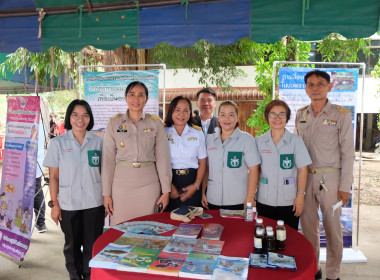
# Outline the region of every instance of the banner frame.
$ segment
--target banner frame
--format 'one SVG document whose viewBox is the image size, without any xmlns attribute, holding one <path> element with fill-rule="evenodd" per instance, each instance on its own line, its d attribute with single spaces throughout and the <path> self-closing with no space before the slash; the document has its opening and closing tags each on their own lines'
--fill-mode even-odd
<svg viewBox="0 0 380 280">
<path fill-rule="evenodd" d="M 165 107 L 166 91 L 165 93 L 166 87 L 166 64 L 127 64 L 125 65 L 102 65 L 86 66 L 82 65 L 78 67 L 79 81 L 79 87 L 80 99 L 82 99 L 82 95 L 84 95 L 84 86 L 83 88 L 84 81 L 82 75 L 83 70 L 89 68 L 101 68 L 120 67 L 126 67 L 124 68 L 136 67 L 140 68 L 141 67 L 157 67 L 161 68 L 162 71 L 163 69 L 163 119 L 165 119 Z M 136 71 L 143 70 L 141 69 L 136 69 L 138 70 L 133 70 Z M 152 69 L 144 69 L 147 70 L 154 70 Z"/>
<path fill-rule="evenodd" d="M 362 70 L 361 74 L 362 76 L 361 99 L 362 97 L 361 104 L 361 118 L 360 122 L 359 157 L 358 187 L 357 204 L 357 212 L 356 235 L 356 245 L 353 249 L 356 251 L 359 251 L 359 231 L 360 215 L 359 217 L 360 211 L 360 194 L 361 178 L 362 156 L 363 132 L 364 119 L 363 106 L 364 96 L 365 74 L 366 64 L 364 63 L 335 62 L 313 62 L 291 61 L 274 61 L 273 64 L 272 83 L 273 81 L 273 91 L 272 98 L 275 99 L 276 95 L 276 75 L 279 65 L 290 64 L 294 64 L 302 65 L 319 65 L 342 66 L 357 66 L 359 70 L 359 79 L 360 77 L 360 70 Z"/>
</svg>

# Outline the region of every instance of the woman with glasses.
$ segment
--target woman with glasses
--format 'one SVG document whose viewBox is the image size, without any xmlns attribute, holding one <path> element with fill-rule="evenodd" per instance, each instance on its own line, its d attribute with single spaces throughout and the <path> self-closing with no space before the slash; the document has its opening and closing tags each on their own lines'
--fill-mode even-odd
<svg viewBox="0 0 380 280">
<path fill-rule="evenodd" d="M 256 207 L 259 215 L 276 220 L 283 220 L 286 225 L 298 230 L 299 217 L 302 213 L 304 208 L 304 200 L 307 176 L 308 171 L 307 166 L 312 163 L 309 155 L 301 136 L 290 133 L 285 127 L 290 117 L 291 111 L 287 104 L 283 101 L 279 100 L 272 100 L 265 108 L 265 118 L 271 129 L 263 135 L 256 138 L 256 143 L 261 160 L 259 184 Z"/>
<path fill-rule="evenodd" d="M 103 232 L 105 210 L 103 206 L 103 201 L 100 171 L 101 155 L 103 141 L 101 137 L 89 132 L 94 127 L 94 119 L 90 105 L 85 100 L 75 99 L 67 108 L 64 127 L 68 132 L 51 140 L 43 165 L 49 168 L 50 178 L 49 188 L 51 201 L 47 204 L 51 209 L 51 217 L 56 224 L 60 223 L 65 239 L 64 250 L 63 250 L 70 279 L 90 279 L 90 273 L 89 262 L 92 256 L 93 243 Z"/>
<path fill-rule="evenodd" d="M 104 203 L 107 212 L 111 217 L 111 226 L 141 216 L 152 214 L 159 208 L 161 212 L 166 208 L 169 202 L 170 187 L 172 175 L 169 146 L 164 126 L 159 117 L 142 112 L 148 100 L 148 89 L 144 83 L 137 81 L 132 81 L 125 90 L 125 98 L 128 108 L 124 114 L 119 114 L 111 118 L 107 125 L 104 137 L 102 171 L 102 180 Z"/>
<path fill-rule="evenodd" d="M 254 206 L 255 193 L 257 188 L 258 174 L 258 167 L 260 160 L 254 138 L 250 134 L 241 131 L 238 127 L 238 106 L 232 101 L 227 100 L 221 103 L 218 110 L 218 121 L 219 129 L 213 134 L 208 134 L 206 143 L 208 158 L 208 171 L 202 185 L 202 204 L 205 208 L 212 209 L 220 209 L 243 210 L 249 201 Z"/>
</svg>

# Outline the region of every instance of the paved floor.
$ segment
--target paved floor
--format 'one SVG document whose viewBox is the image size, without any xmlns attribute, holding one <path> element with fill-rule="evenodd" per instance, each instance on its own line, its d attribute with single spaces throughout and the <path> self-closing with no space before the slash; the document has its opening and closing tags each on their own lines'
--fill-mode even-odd
<svg viewBox="0 0 380 280">
<path fill-rule="evenodd" d="M 32 234 L 31 245 L 21 268 L 18 268 L 18 262 L 0 253 L 0 280 L 9 280 L 67 280 L 68 276 L 64 264 L 64 259 L 62 251 L 63 245 L 63 235 L 60 229 L 48 217 L 47 222 L 47 232 L 41 234 L 36 231 Z M 356 263 L 342 264 L 341 271 L 341 280 L 358 280 L 362 279 L 371 280 L 380 279 L 380 243 L 378 238 L 380 226 L 380 206 L 360 206 L 360 213 L 359 249 L 368 259 L 367 263 Z M 357 224 L 355 219 L 354 227 Z M 356 239 L 354 234 L 354 243 Z M 354 212 L 356 216 L 356 208 Z M 324 264 L 321 268 L 324 269 Z"/>
</svg>

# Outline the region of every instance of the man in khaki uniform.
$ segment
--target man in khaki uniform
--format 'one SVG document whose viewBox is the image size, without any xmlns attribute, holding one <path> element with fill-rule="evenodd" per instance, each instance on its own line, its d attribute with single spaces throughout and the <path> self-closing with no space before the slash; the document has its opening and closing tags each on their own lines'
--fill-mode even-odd
<svg viewBox="0 0 380 280">
<path fill-rule="evenodd" d="M 296 117 L 295 133 L 301 135 L 312 159 L 312 163 L 309 167 L 305 199 L 305 208 L 301 218 L 302 231 L 314 247 L 317 259 L 319 259 L 320 244 L 319 221 L 318 210 L 320 206 L 322 214 L 322 220 L 325 231 L 327 244 L 326 279 L 339 279 L 340 264 L 342 259 L 343 245 L 342 229 L 340 221 L 341 206 L 334 213 L 332 206 L 341 200 L 344 206 L 350 198 L 351 186 L 353 182 L 353 173 L 354 151 L 352 117 L 348 110 L 340 106 L 333 104 L 326 98 L 331 89 L 330 77 L 326 72 L 315 70 L 305 74 L 306 92 L 311 100 L 311 104 L 298 110 Z M 322 279 L 322 272 L 320 267 L 314 279 Z"/>
</svg>

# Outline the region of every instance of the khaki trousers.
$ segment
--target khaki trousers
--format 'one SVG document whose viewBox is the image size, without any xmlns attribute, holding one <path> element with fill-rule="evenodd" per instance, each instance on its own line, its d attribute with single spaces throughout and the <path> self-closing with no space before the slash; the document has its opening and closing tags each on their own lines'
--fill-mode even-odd
<svg viewBox="0 0 380 280">
<path fill-rule="evenodd" d="M 320 246 L 320 221 L 318 213 L 319 206 L 322 213 L 322 221 L 326 237 L 326 251 L 327 255 L 326 264 L 326 278 L 335 279 L 339 277 L 340 269 L 340 264 L 342 259 L 343 249 L 343 243 L 342 230 L 340 220 L 341 213 L 342 211 L 340 206 L 335 212 L 333 217 L 332 205 L 338 202 L 338 188 L 340 180 L 340 171 L 335 172 L 327 173 L 324 182 L 328 189 L 327 193 L 324 189 L 320 190 L 320 181 L 322 178 L 323 174 L 308 174 L 305 201 L 305 207 L 300 220 L 303 234 L 313 245 L 317 259 L 319 260 Z"/>
</svg>

